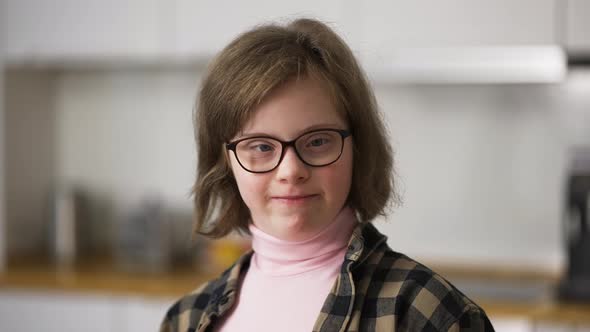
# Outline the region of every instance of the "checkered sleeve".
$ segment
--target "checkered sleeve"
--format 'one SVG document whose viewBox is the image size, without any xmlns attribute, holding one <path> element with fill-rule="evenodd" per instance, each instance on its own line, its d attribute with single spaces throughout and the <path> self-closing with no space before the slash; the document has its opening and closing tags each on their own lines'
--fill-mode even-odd
<svg viewBox="0 0 590 332">
<path fill-rule="evenodd" d="M 494 332 L 494 328 L 486 315 L 483 310 L 478 307 L 474 305 L 470 305 L 467 310 L 463 313 L 455 323 L 451 325 L 448 331 L 451 332 Z"/>
<path fill-rule="evenodd" d="M 190 327 L 194 327 L 200 320 L 210 299 L 210 284 L 206 284 L 207 287 L 202 287 L 193 294 L 188 294 L 180 299 L 170 307 L 160 325 L 160 332 L 172 332 L 185 331 Z"/>
<path fill-rule="evenodd" d="M 221 312 L 225 312 L 235 300 L 235 295 L 240 274 L 248 267 L 250 257 L 252 253 L 251 251 L 244 255 L 217 278 L 202 285 L 190 293 L 185 295 L 175 302 L 168 310 L 160 325 L 160 332 L 202 331 L 207 329 L 213 322 Z"/>
<path fill-rule="evenodd" d="M 169 317 L 165 317 L 160 326 L 159 332 L 172 332 L 174 331 L 170 321 L 168 318 Z"/>
</svg>

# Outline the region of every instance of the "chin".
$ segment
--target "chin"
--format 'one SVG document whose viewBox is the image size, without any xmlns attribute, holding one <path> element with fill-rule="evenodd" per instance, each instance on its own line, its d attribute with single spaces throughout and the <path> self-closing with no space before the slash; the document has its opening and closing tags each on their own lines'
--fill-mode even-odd
<svg viewBox="0 0 590 332">
<path fill-rule="evenodd" d="M 315 234 L 313 224 L 309 217 L 300 215 L 295 216 L 291 216 L 280 218 L 280 220 L 275 229 L 281 234 L 280 238 L 287 240 L 296 241 L 301 241 L 311 237 Z"/>
</svg>

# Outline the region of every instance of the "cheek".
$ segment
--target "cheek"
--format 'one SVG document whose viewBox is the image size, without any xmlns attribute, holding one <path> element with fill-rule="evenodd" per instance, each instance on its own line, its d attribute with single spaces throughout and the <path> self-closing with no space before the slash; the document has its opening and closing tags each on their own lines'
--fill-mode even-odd
<svg viewBox="0 0 590 332">
<path fill-rule="evenodd" d="M 260 176 L 248 172 L 243 169 L 232 156 L 231 163 L 232 171 L 237 183 L 241 198 L 250 210 L 263 203 L 265 190 L 264 183 Z"/>
<path fill-rule="evenodd" d="M 334 164 L 330 167 L 323 170 L 323 174 L 319 174 L 319 178 L 322 180 L 324 187 L 329 193 L 333 200 L 346 200 L 349 193 L 352 180 L 352 153 L 346 153 Z"/>
</svg>

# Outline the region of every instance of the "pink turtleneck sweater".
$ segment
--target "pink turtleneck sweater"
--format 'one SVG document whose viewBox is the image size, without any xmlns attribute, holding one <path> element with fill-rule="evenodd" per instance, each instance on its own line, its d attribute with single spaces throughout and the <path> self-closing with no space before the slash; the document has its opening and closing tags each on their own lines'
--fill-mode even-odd
<svg viewBox="0 0 590 332">
<path fill-rule="evenodd" d="M 215 330 L 224 332 L 245 331 L 311 331 L 325 301 L 339 273 L 351 234 L 357 223 L 354 213 L 351 208 L 344 208 L 326 228 L 311 238 L 300 242 L 288 242 L 274 237 L 251 225 L 253 255 L 250 266 L 243 280 L 236 303 L 231 312 L 222 319 Z"/>
</svg>

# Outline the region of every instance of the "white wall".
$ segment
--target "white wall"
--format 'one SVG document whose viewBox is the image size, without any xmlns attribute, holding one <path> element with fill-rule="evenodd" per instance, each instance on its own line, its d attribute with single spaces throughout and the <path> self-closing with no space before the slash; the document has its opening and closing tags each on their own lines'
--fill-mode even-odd
<svg viewBox="0 0 590 332">
<path fill-rule="evenodd" d="M 89 190 L 95 201 L 99 201 L 105 211 L 94 210 L 100 214 L 90 227 L 96 248 L 108 246 L 117 234 L 117 225 L 141 199 L 157 196 L 180 213 L 189 213 L 193 210 L 190 196 L 196 164 L 192 126 L 192 114 L 193 102 L 197 89 L 198 76 L 189 70 L 149 70 L 144 69 L 111 71 L 69 71 L 56 80 L 57 126 L 56 176 L 61 183 L 77 184 Z M 187 235 L 191 229 L 186 229 L 182 234 Z"/>
<path fill-rule="evenodd" d="M 197 90 L 198 75 L 190 71 L 130 70 L 106 73 L 89 71 L 69 72 L 62 75 L 56 82 L 57 90 L 57 175 L 61 180 L 78 182 L 110 196 L 124 206 L 132 205 L 145 194 L 160 193 L 168 203 L 180 207 L 191 207 L 189 196 L 194 177 L 195 157 L 192 123 L 193 100 Z"/>
<path fill-rule="evenodd" d="M 404 194 L 404 206 L 381 228 L 390 235 L 390 244 L 393 248 L 416 255 L 430 261 L 435 259 L 451 263 L 470 263 L 537 267 L 557 269 L 562 263 L 560 218 L 564 171 L 566 166 L 566 141 L 559 108 L 549 86 L 466 87 L 425 87 L 400 91 L 379 87 L 378 92 L 383 109 L 387 112 L 396 147 L 401 188 Z"/>
<path fill-rule="evenodd" d="M 376 86 L 376 92 L 392 133 L 392 142 L 396 148 L 399 185 L 405 204 L 378 227 L 390 236 L 389 243 L 394 249 L 429 262 L 436 260 L 441 263 L 511 265 L 556 270 L 562 267 L 564 256 L 561 240 L 561 201 L 570 145 L 590 142 L 590 101 L 586 95 L 574 92 L 590 82 L 588 74 L 580 73 L 573 83 L 559 85 L 405 86 Z M 55 100 L 56 120 L 56 172 L 59 179 L 78 182 L 108 197 L 120 207 L 129 207 L 147 193 L 158 193 L 173 206 L 190 209 L 189 191 L 194 177 L 195 157 L 191 118 L 193 103 L 200 76 L 196 70 L 148 70 L 90 71 L 69 71 L 57 76 Z"/>
</svg>

